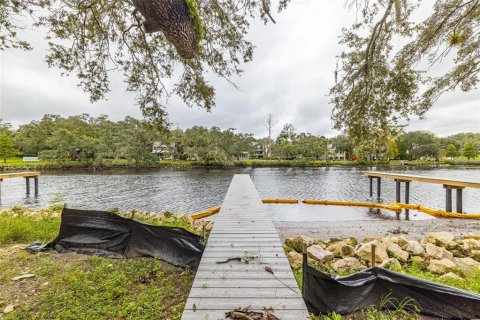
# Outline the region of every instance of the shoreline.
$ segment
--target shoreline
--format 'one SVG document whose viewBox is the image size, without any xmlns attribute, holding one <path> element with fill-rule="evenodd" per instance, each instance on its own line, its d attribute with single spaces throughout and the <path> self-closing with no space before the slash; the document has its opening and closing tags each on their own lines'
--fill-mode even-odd
<svg viewBox="0 0 480 320">
<path fill-rule="evenodd" d="M 173 161 L 168 160 L 159 162 L 125 163 L 108 163 L 98 164 L 72 161 L 64 163 L 44 162 L 37 163 L 33 162 L 0 164 L 0 172 L 10 172 L 30 170 L 55 171 L 56 170 L 66 171 L 83 170 L 87 171 L 128 170 L 153 169 L 225 169 L 248 168 L 318 168 L 327 167 L 366 168 L 372 167 L 391 168 L 400 168 L 404 169 L 413 168 L 456 168 L 461 167 L 476 168 L 480 168 L 480 161 L 452 161 L 428 162 L 422 161 L 404 162 L 395 160 L 388 163 L 376 162 L 338 161 L 288 160 L 253 160 L 235 161 L 231 163 L 205 163 L 198 161 Z"/>
<path fill-rule="evenodd" d="M 435 219 L 431 220 L 378 220 L 373 223 L 369 220 L 351 221 L 310 221 L 306 222 L 300 221 L 274 221 L 274 225 L 283 243 L 287 237 L 297 237 L 303 235 L 318 239 L 341 238 L 353 237 L 359 239 L 371 236 L 393 236 L 404 235 L 411 239 L 419 240 L 429 233 L 440 231 L 446 231 L 451 233 L 458 237 L 470 233 L 477 233 L 480 228 L 480 220 L 446 219 Z"/>
</svg>

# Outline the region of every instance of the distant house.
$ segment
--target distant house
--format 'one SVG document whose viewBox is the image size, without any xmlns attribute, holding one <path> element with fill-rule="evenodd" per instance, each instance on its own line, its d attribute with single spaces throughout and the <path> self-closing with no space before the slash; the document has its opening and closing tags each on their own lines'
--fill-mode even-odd
<svg viewBox="0 0 480 320">
<path fill-rule="evenodd" d="M 337 151 L 333 145 L 328 145 L 328 149 L 330 150 L 328 158 L 329 157 L 330 160 L 347 160 L 347 156 L 345 151 Z"/>
<path fill-rule="evenodd" d="M 255 150 L 252 158 L 261 159 L 265 158 L 266 154 L 267 154 L 266 145 L 261 142 L 257 142 L 254 144 Z"/>
<path fill-rule="evenodd" d="M 242 151 L 244 152 L 241 152 L 238 158 L 240 159 L 238 160 L 248 160 L 250 157 L 250 153 L 246 151 Z"/>
<path fill-rule="evenodd" d="M 173 154 L 172 149 L 173 151 L 174 146 L 173 144 L 169 146 L 161 143 L 160 141 L 157 141 L 153 143 L 152 149 L 152 153 L 156 155 L 160 159 L 164 159 L 173 160 Z"/>
</svg>

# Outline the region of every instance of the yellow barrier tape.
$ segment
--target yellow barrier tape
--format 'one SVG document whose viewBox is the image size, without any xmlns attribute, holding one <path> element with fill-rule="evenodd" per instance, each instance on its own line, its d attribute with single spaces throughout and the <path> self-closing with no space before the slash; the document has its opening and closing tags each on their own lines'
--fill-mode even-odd
<svg viewBox="0 0 480 320">
<path fill-rule="evenodd" d="M 434 216 L 438 218 L 452 218 L 467 219 L 471 219 L 480 220 L 480 214 L 466 214 L 462 213 L 448 212 L 444 210 L 437 210 L 420 205 L 400 203 L 394 203 L 397 205 L 403 208 L 407 209 L 411 209 L 426 213 L 430 215 Z"/>
<path fill-rule="evenodd" d="M 480 220 L 480 214 L 468 214 L 449 212 L 442 210 L 437 210 L 430 208 L 417 204 L 413 204 L 399 203 L 395 202 L 391 204 L 384 204 L 368 202 L 346 201 L 318 200 L 310 200 L 304 200 L 303 203 L 308 204 L 334 205 L 345 206 L 353 206 L 374 208 L 387 210 L 397 212 L 399 212 L 403 209 L 407 209 L 416 210 L 433 216 L 439 218 L 448 218 L 471 219 Z"/>
<path fill-rule="evenodd" d="M 468 214 L 449 212 L 442 210 L 437 210 L 417 204 L 413 204 L 399 203 L 395 202 L 391 204 L 385 204 L 370 202 L 351 201 L 323 200 L 308 199 L 301 201 L 306 204 L 319 205 L 353 206 L 387 210 L 397 212 L 399 212 L 403 209 L 409 209 L 414 210 L 428 214 L 438 218 L 447 218 L 470 219 L 480 220 L 480 214 Z M 210 216 L 219 212 L 222 207 L 219 206 L 200 212 L 191 215 L 194 220 L 201 219 Z M 262 203 L 277 204 L 296 204 L 300 201 L 296 199 L 262 199 Z"/>
<path fill-rule="evenodd" d="M 204 218 L 210 216 L 219 212 L 221 208 L 220 206 L 216 206 L 218 207 L 211 208 L 204 211 L 193 214 L 190 216 L 195 220 L 196 220 Z"/>
<path fill-rule="evenodd" d="M 262 202 L 266 204 L 270 203 L 281 204 L 297 204 L 298 202 L 298 200 L 296 199 L 262 199 Z"/>
<path fill-rule="evenodd" d="M 315 200 L 307 199 L 309 200 L 304 200 L 303 203 L 308 204 L 334 205 L 341 206 L 351 206 L 364 207 L 382 209 L 387 210 L 394 211 L 396 212 L 401 211 L 401 207 L 395 204 L 384 204 L 369 202 L 347 201 L 343 201 L 321 200 Z"/>
</svg>

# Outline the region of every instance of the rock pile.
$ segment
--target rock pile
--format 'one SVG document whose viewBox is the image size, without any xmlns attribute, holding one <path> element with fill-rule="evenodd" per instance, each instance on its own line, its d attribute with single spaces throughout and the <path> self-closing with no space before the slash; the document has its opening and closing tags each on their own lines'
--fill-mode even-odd
<svg viewBox="0 0 480 320">
<path fill-rule="evenodd" d="M 292 268 L 296 269 L 302 267 L 302 259 L 303 243 L 307 244 L 307 253 L 309 262 L 340 274 L 347 274 L 370 267 L 372 256 L 372 246 L 375 245 L 375 262 L 377 266 L 399 272 L 404 266 L 414 264 L 425 270 L 445 277 L 456 278 L 463 277 L 476 269 L 480 270 L 480 234 L 469 234 L 457 239 L 450 232 L 433 232 L 420 241 L 408 240 L 405 236 L 375 237 L 367 237 L 360 243 L 354 238 L 338 239 L 334 238 L 324 241 L 305 236 L 295 237 L 288 237 L 285 241 L 284 248 L 287 252 L 288 259 Z"/>
</svg>

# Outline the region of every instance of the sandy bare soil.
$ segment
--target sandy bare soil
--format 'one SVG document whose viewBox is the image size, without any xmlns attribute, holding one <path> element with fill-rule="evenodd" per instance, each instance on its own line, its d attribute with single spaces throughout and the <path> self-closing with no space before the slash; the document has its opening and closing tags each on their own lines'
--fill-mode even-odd
<svg viewBox="0 0 480 320">
<path fill-rule="evenodd" d="M 293 236 L 306 235 L 318 239 L 328 239 L 334 237 L 338 238 L 349 237 L 354 237 L 360 240 L 367 236 L 383 236 L 404 234 L 409 239 L 420 239 L 430 232 L 443 231 L 453 232 L 457 237 L 470 232 L 476 233 L 480 233 L 480 220 L 441 219 L 431 220 L 410 221 L 402 220 L 379 220 L 357 221 L 320 221 L 314 222 L 310 221 L 300 222 L 290 222 L 275 221 L 274 224 L 283 242 L 286 237 Z"/>
</svg>

